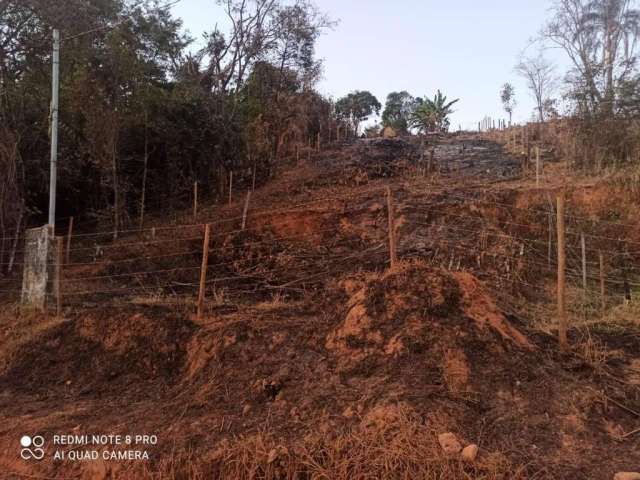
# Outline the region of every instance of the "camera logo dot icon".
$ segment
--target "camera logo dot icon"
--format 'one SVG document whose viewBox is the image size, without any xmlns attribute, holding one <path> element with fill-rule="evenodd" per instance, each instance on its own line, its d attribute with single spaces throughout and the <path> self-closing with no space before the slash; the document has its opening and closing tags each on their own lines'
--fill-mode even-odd
<svg viewBox="0 0 640 480">
<path fill-rule="evenodd" d="M 32 460 L 30 459 L 41 460 L 44 456 L 44 445 L 45 441 L 42 436 L 33 436 L 25 435 L 20 438 L 20 444 L 22 448 L 20 453 L 21 457 L 25 460 Z"/>
</svg>

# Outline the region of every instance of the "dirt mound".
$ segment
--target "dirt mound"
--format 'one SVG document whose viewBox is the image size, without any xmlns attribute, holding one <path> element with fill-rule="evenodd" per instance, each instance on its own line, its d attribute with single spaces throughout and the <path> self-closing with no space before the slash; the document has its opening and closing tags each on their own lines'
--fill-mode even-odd
<svg viewBox="0 0 640 480">
<path fill-rule="evenodd" d="M 502 351 L 506 348 L 532 349 L 532 345 L 523 334 L 510 324 L 483 289 L 479 281 L 467 273 L 450 273 L 429 267 L 422 263 L 408 263 L 381 276 L 370 274 L 360 279 L 344 281 L 342 285 L 348 297 L 346 314 L 343 321 L 327 335 L 325 347 L 336 356 L 339 370 L 346 371 L 368 368 L 402 357 L 414 357 L 416 362 L 437 362 L 431 367 L 440 372 L 451 390 L 462 390 L 473 374 L 466 351 L 474 348 L 489 351 Z"/>
<path fill-rule="evenodd" d="M 57 323 L 29 339 L 6 364 L 1 381 L 18 391 L 58 393 L 61 389 L 64 393 L 84 395 L 103 392 L 116 395 L 121 389 L 127 388 L 127 395 L 134 394 L 136 389 L 147 392 L 150 384 L 155 389 L 162 389 L 171 384 L 181 371 L 185 354 L 184 349 L 195 328 L 188 320 L 164 312 L 155 316 L 151 311 L 147 315 L 121 312 L 111 309 L 102 309 L 76 318 Z"/>
</svg>

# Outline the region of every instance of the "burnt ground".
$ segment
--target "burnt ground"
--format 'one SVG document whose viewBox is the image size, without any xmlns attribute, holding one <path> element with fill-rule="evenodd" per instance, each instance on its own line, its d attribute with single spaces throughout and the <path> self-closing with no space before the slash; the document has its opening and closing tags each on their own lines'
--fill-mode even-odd
<svg viewBox="0 0 640 480">
<path fill-rule="evenodd" d="M 598 326 L 570 331 L 574 350 L 561 354 L 551 330 L 538 327 L 532 311 L 551 316 L 553 299 L 548 290 L 553 278 L 539 259 L 548 252 L 535 244 L 548 236 L 537 215 L 547 199 L 533 196 L 522 182 L 521 163 L 496 144 L 467 135 L 429 140 L 423 151 L 417 143 L 371 139 L 313 155 L 310 163 L 284 171 L 279 178 L 255 194 L 256 209 L 249 219 L 250 230 L 238 233 L 234 223 L 220 228 L 212 249 L 209 278 L 242 278 L 211 285 L 206 317 L 198 321 L 192 314 L 193 278 L 184 273 L 116 280 L 105 278 L 144 269 L 168 270 L 187 261 L 150 258 L 185 245 L 134 245 L 133 238 L 119 240 L 95 265 L 79 251 L 77 265 L 66 270 L 68 278 L 92 277 L 74 288 L 119 291 L 75 298 L 71 294 L 62 319 L 18 312 L 9 305 L 1 318 L 0 359 L 0 478 L 396 478 L 607 479 L 640 466 L 640 436 L 628 433 L 638 427 L 640 406 L 638 373 L 640 334 L 635 327 Z M 50 440 L 55 434 L 157 434 L 159 443 L 149 447 L 150 461 L 25 461 L 20 459 L 19 438 L 30 431 Z M 383 189 L 391 185 L 397 209 L 400 264 L 390 270 L 386 250 L 386 203 Z M 480 445 L 479 459 L 471 463 L 442 455 L 436 436 L 451 430 L 462 442 Z M 236 218 L 243 202 L 203 212 L 203 219 Z M 185 237 L 189 249 L 197 249 L 199 232 L 188 229 L 170 238 Z M 139 247 L 149 256 L 132 266 L 118 261 L 140 254 Z M 153 290 L 155 305 L 140 299 Z M 505 212 L 501 205 L 519 206 Z M 58 448 L 48 443 L 47 454 Z"/>
</svg>

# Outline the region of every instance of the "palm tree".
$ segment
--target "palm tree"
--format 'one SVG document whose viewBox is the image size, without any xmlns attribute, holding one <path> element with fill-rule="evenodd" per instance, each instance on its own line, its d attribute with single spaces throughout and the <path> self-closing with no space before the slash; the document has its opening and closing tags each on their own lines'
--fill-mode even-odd
<svg viewBox="0 0 640 480">
<path fill-rule="evenodd" d="M 418 99 L 418 104 L 411 117 L 411 126 L 424 133 L 433 132 L 447 132 L 450 124 L 448 117 L 453 111 L 452 106 L 460 100 L 458 99 L 448 102 L 446 98 L 439 89 L 433 99 L 426 97 L 423 99 Z"/>
</svg>

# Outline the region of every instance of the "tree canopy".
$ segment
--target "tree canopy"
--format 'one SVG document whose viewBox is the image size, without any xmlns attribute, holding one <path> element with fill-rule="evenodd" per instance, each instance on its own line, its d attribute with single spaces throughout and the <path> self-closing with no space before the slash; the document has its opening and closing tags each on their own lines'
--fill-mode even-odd
<svg viewBox="0 0 640 480">
<path fill-rule="evenodd" d="M 500 97 L 503 107 L 505 111 L 509 116 L 509 125 L 511 125 L 513 113 L 516 105 L 515 90 L 512 84 L 507 82 L 502 87 L 500 91 Z"/>
<path fill-rule="evenodd" d="M 382 106 L 375 96 L 368 91 L 355 91 L 341 98 L 336 102 L 335 107 L 336 113 L 338 117 L 348 122 L 357 136 L 359 125 L 374 114 L 378 115 Z"/>
<path fill-rule="evenodd" d="M 400 92 L 392 92 L 387 97 L 384 110 L 382 114 L 382 123 L 384 127 L 391 127 L 397 131 L 402 132 L 408 132 L 411 116 L 415 110 L 417 103 L 416 99 L 405 90 Z"/>
<path fill-rule="evenodd" d="M 217 5 L 230 20 L 228 32 L 216 27 L 208 33 L 205 47 L 198 51 L 188 51 L 192 39 L 183 32 L 181 20 L 172 16 L 169 5 L 156 0 L 5 0 L 0 2 L 0 236 L 18 225 L 18 218 L 23 215 L 35 223 L 44 220 L 48 201 L 49 126 L 52 32 L 53 27 L 61 31 L 58 217 L 73 215 L 117 227 L 144 213 L 144 207 L 179 208 L 187 203 L 194 180 L 204 185 L 201 191 L 221 195 L 227 170 L 257 167 L 259 181 L 269 177 L 278 158 L 335 122 L 330 102 L 314 90 L 322 65 L 315 55 L 315 43 L 321 34 L 335 25 L 308 0 L 228 0 Z"/>
</svg>

